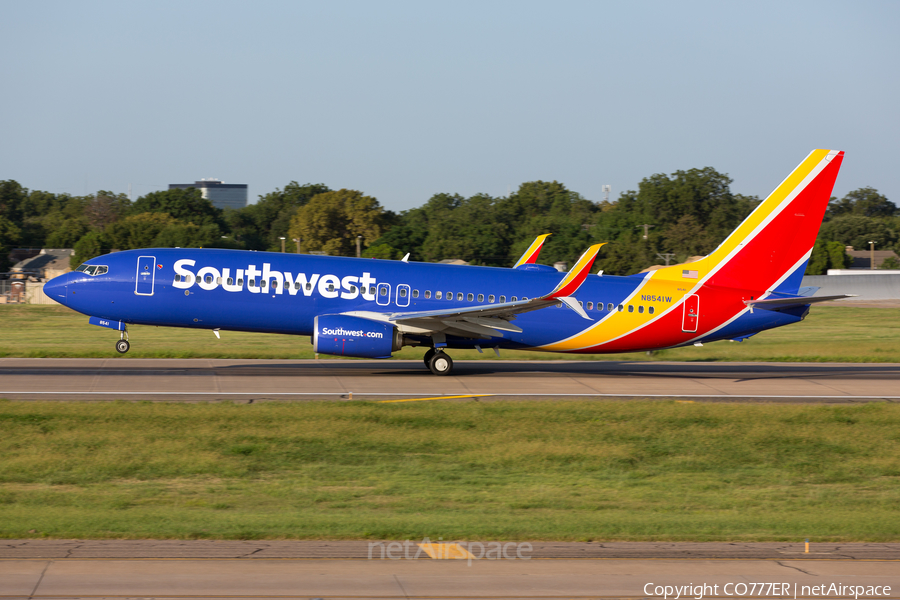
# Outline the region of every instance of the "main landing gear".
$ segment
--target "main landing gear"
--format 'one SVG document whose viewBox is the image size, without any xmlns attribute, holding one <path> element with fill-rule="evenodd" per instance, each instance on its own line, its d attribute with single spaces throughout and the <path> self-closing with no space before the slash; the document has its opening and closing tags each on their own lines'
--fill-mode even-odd
<svg viewBox="0 0 900 600">
<path fill-rule="evenodd" d="M 425 364 L 431 371 L 434 375 L 446 375 L 452 372 L 453 366 L 453 362 L 451 358 L 440 349 L 436 349 L 432 348 L 427 351 L 423 359 Z"/>
<path fill-rule="evenodd" d="M 117 351 L 122 354 L 127 353 L 130 348 L 130 344 L 128 338 L 127 329 L 120 332 L 120 340 L 116 342 L 115 346 Z"/>
</svg>

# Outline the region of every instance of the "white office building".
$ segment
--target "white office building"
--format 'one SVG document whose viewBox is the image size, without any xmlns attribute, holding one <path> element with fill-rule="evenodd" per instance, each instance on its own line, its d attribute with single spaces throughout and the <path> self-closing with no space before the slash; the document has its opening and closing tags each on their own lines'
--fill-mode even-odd
<svg viewBox="0 0 900 600">
<path fill-rule="evenodd" d="M 248 188 L 247 184 L 227 184 L 220 180 L 214 179 L 203 179 L 190 184 L 170 184 L 168 189 L 179 189 L 196 188 L 200 190 L 203 198 L 209 199 L 215 208 L 226 209 L 239 209 L 247 206 L 248 194 Z"/>
</svg>

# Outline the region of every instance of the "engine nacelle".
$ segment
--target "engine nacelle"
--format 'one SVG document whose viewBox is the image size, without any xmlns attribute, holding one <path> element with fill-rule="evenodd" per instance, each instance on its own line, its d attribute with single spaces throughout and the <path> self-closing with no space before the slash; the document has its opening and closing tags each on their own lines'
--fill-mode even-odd
<svg viewBox="0 0 900 600">
<path fill-rule="evenodd" d="M 389 358 L 392 352 L 400 349 L 403 344 L 403 337 L 396 327 L 389 323 L 345 315 L 320 315 L 315 318 L 313 341 L 315 352 L 334 355 L 368 358 Z"/>
</svg>

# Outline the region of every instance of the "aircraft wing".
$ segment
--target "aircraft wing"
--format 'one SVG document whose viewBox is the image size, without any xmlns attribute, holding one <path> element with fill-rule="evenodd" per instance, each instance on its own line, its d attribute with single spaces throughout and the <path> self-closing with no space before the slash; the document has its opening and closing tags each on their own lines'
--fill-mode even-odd
<svg viewBox="0 0 900 600">
<path fill-rule="evenodd" d="M 574 310 L 585 319 L 591 320 L 572 296 L 583 283 L 602 244 L 596 244 L 588 249 L 575 265 L 552 291 L 539 297 L 498 304 L 485 304 L 462 308 L 457 307 L 444 310 L 381 313 L 361 311 L 346 314 L 396 323 L 402 332 L 419 334 L 440 333 L 463 337 L 485 339 L 502 336 L 503 331 L 521 333 L 522 329 L 511 323 L 519 314 L 545 308 L 561 302 Z"/>
<path fill-rule="evenodd" d="M 547 238 L 551 235 L 550 233 L 539 235 L 520 258 L 512 268 L 517 268 L 522 265 L 535 263 L 540 253 L 542 246 Z"/>
</svg>

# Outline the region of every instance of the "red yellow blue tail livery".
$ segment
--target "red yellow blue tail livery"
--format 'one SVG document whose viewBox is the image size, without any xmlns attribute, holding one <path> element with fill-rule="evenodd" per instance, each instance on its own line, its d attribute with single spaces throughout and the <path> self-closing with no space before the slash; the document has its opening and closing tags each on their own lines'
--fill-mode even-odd
<svg viewBox="0 0 900 600">
<path fill-rule="evenodd" d="M 812 303 L 839 298 L 813 296 L 815 289 L 799 288 L 844 155 L 840 151 L 814 150 L 716 250 L 701 260 L 628 277 L 589 274 L 602 243 L 591 246 L 565 276 L 534 262 L 548 234 L 540 235 L 512 269 L 211 249 L 151 249 L 120 252 L 92 259 L 71 273 L 52 279 L 43 289 L 49 297 L 89 316 L 91 323 L 119 331 L 118 352 L 129 350 L 127 326 L 135 324 L 206 329 L 267 332 L 311 336 L 317 353 L 384 359 L 404 346 L 426 347 L 424 361 L 434 374 L 447 375 L 454 367 L 447 351 L 453 348 L 529 349 L 555 352 L 600 353 L 643 351 L 721 340 L 742 340 L 761 331 L 801 321 Z"/>
</svg>

